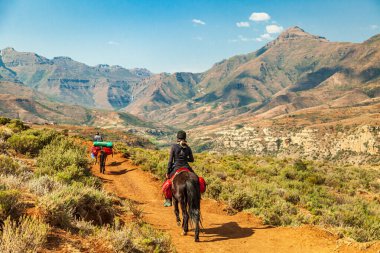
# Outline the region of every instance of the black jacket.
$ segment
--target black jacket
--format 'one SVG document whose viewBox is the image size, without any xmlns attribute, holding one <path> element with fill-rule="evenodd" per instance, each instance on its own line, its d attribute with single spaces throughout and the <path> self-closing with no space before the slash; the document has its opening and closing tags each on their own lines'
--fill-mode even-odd
<svg viewBox="0 0 380 253">
<path fill-rule="evenodd" d="M 194 160 L 191 148 L 188 146 L 182 147 L 181 145 L 177 144 L 173 144 L 170 152 L 170 156 L 169 158 L 167 174 L 169 174 L 175 171 L 180 168 L 185 167 L 191 169 L 190 164 L 189 166 L 188 162 L 194 162 Z"/>
</svg>

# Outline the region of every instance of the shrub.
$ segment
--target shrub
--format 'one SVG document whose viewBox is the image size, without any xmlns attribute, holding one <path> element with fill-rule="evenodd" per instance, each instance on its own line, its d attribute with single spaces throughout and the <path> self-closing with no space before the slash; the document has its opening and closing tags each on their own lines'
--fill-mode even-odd
<svg viewBox="0 0 380 253">
<path fill-rule="evenodd" d="M 56 139 L 50 143 L 50 144 L 43 148 L 38 157 L 37 162 L 37 166 L 39 167 L 37 171 L 38 174 L 44 174 L 53 175 L 63 170 L 67 167 L 74 166 L 85 169 L 88 165 L 88 161 L 85 147 L 82 147 L 67 139 Z"/>
<path fill-rule="evenodd" d="M 25 183 L 31 176 L 31 174 L 30 173 L 26 173 L 20 176 L 0 174 L 0 183 L 6 186 L 7 189 L 20 189 L 20 190 L 24 187 Z"/>
<path fill-rule="evenodd" d="M 96 188 L 100 188 L 101 184 L 101 183 L 100 179 L 93 177 L 89 171 L 89 170 L 82 168 L 79 167 L 75 165 L 71 165 L 56 173 L 55 177 L 58 181 L 63 183 L 70 184 L 74 182 L 80 182 L 88 186 L 93 186 Z"/>
<path fill-rule="evenodd" d="M 16 190 L 0 190 L 0 220 L 4 220 L 7 216 L 12 215 L 12 217 L 16 217 L 21 214 L 22 208 L 21 204 L 19 200 L 20 196 L 20 192 Z"/>
<path fill-rule="evenodd" d="M 26 154 L 37 155 L 44 146 L 48 144 L 59 135 L 55 130 L 37 130 L 31 129 L 14 134 L 7 140 L 10 146 L 18 152 L 22 154 Z"/>
<path fill-rule="evenodd" d="M 1 234 L 0 252 L 5 253 L 21 253 L 28 252 L 33 253 L 38 251 L 46 241 L 48 230 L 49 232 L 49 226 L 45 224 L 38 220 L 34 219 L 30 217 L 24 217 L 20 218 L 18 222 L 12 221 L 9 217 L 4 223 L 3 230 Z"/>
<path fill-rule="evenodd" d="M 12 119 L 7 125 L 11 130 L 12 128 L 12 131 L 16 132 L 20 132 L 29 128 L 28 126 L 24 125 L 24 124 L 21 120 L 17 119 Z"/>
<path fill-rule="evenodd" d="M 19 199 L 20 197 L 20 192 L 16 190 L 0 190 L 0 209 L 1 215 L 3 219 L 9 215 L 13 215 L 11 216 L 16 217 L 19 215 L 21 208 Z"/>
<path fill-rule="evenodd" d="M 62 183 L 59 182 L 53 178 L 47 175 L 43 175 L 43 176 L 35 178 L 29 181 L 27 184 L 28 189 L 33 193 L 39 196 L 42 196 L 52 192 L 52 191 L 56 191 L 60 190 L 64 187 Z"/>
<path fill-rule="evenodd" d="M 207 181 L 207 185 L 206 196 L 207 196 L 214 199 L 219 199 L 219 197 L 222 192 L 222 183 L 220 179 L 213 178 L 209 177 L 211 178 L 205 178 L 206 183 Z"/>
<path fill-rule="evenodd" d="M 0 129 L 0 139 L 5 141 L 10 138 L 13 134 L 13 132 L 10 128 L 5 126 L 1 126 Z"/>
<path fill-rule="evenodd" d="M 156 253 L 165 252 L 173 252 L 174 250 L 172 246 L 170 238 L 165 234 L 154 229 L 148 224 L 144 224 L 140 226 L 133 224 L 125 226 L 121 226 L 115 225 L 110 228 L 104 228 L 97 233 L 96 236 L 100 240 L 108 242 L 109 246 L 108 247 L 115 252 L 158 252 Z"/>
<path fill-rule="evenodd" d="M 114 213 L 112 206 L 113 200 L 107 193 L 90 187 L 75 184 L 56 191 L 54 191 L 40 198 L 38 202 L 38 207 L 41 212 L 42 216 L 46 222 L 54 226 L 58 226 L 64 228 L 70 228 L 74 219 L 82 219 L 86 221 L 91 221 L 95 224 L 108 224 L 113 221 Z"/>
<path fill-rule="evenodd" d="M 242 192 L 237 192 L 239 193 L 236 193 L 232 196 L 230 198 L 228 203 L 230 207 L 239 211 L 242 211 L 243 209 L 247 209 L 252 207 L 253 205 L 253 198 L 246 193 Z"/>
<path fill-rule="evenodd" d="M 303 171 L 305 171 L 307 168 L 307 166 L 302 160 L 298 159 L 294 162 L 293 166 L 296 170 Z"/>
<path fill-rule="evenodd" d="M 0 155 L 0 173 L 3 174 L 10 174 L 17 175 L 24 171 L 24 169 L 20 169 L 20 164 L 14 160 L 10 157 L 5 155 Z"/>
<path fill-rule="evenodd" d="M 4 117 L 0 117 L 0 125 L 5 125 L 9 123 L 10 123 L 11 119 L 9 118 Z"/>
</svg>

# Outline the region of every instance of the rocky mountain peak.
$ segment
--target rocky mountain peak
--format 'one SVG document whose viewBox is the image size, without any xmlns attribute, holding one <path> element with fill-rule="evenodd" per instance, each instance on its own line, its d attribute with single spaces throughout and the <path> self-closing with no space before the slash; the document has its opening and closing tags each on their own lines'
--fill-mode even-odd
<svg viewBox="0 0 380 253">
<path fill-rule="evenodd" d="M 5 53 L 11 52 L 15 52 L 15 49 L 12 47 L 7 47 L 5 48 L 1 50 L 0 50 L 2 54 Z"/>
<path fill-rule="evenodd" d="M 304 31 L 303 29 L 297 26 L 295 26 L 289 28 L 285 30 L 273 41 L 268 43 L 266 47 L 270 47 L 278 44 L 285 43 L 291 41 L 297 41 L 314 40 L 322 42 L 328 42 L 328 40 L 324 37 L 316 35 L 313 35 Z"/>
</svg>

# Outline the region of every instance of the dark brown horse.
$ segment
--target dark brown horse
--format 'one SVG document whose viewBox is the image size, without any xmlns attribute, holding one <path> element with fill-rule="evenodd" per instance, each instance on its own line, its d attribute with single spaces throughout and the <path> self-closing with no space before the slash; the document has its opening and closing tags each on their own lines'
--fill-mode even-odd
<svg viewBox="0 0 380 253">
<path fill-rule="evenodd" d="M 105 174 L 105 166 L 107 158 L 107 154 L 102 150 L 100 150 L 99 155 L 100 170 L 100 174 L 101 173 Z"/>
<path fill-rule="evenodd" d="M 182 223 L 183 235 L 187 235 L 188 229 L 189 217 L 193 225 L 195 223 L 195 241 L 199 243 L 199 238 L 200 212 L 200 204 L 201 196 L 198 179 L 197 175 L 191 172 L 187 171 L 183 171 L 178 174 L 173 180 L 172 188 L 173 192 L 174 207 L 174 211 L 176 216 L 177 225 L 180 226 L 181 224 L 181 220 L 179 214 L 179 204 L 181 205 L 182 215 L 183 220 Z"/>
</svg>

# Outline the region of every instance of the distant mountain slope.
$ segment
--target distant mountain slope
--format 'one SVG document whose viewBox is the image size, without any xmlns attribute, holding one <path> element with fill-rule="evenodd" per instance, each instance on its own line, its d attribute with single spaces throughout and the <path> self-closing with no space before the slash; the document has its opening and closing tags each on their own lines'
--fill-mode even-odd
<svg viewBox="0 0 380 253">
<path fill-rule="evenodd" d="M 0 80 L 4 80 L 20 82 L 58 101 L 71 104 L 77 104 L 88 107 L 93 107 L 105 109 L 118 109 L 127 106 L 133 98 L 131 92 L 135 84 L 147 77 L 152 75 L 147 69 L 134 69 L 130 70 L 117 66 L 99 65 L 92 67 L 86 65 L 75 61 L 67 57 L 56 57 L 52 59 L 48 59 L 35 53 L 22 52 L 18 52 L 12 48 L 7 48 L 0 51 Z"/>
<path fill-rule="evenodd" d="M 14 118 L 19 118 L 25 121 L 42 124 L 47 123 L 52 123 L 95 126 L 110 128 L 122 128 L 125 130 L 130 128 L 146 130 L 152 128 L 159 128 L 158 126 L 141 120 L 133 115 L 123 112 L 119 112 L 96 109 L 91 109 L 76 105 L 72 105 L 64 103 L 53 102 L 45 98 L 45 96 L 37 91 L 20 83 L 0 80 L 0 116 L 4 116 Z"/>
<path fill-rule="evenodd" d="M 244 55 L 235 56 L 217 63 L 210 69 L 202 73 L 179 73 L 169 74 L 165 73 L 154 75 L 144 69 L 136 69 L 128 70 L 118 66 L 99 65 L 91 67 L 66 57 L 57 57 L 49 59 L 34 53 L 17 52 L 12 47 L 0 51 L 0 79 L 3 83 L 0 93 L 18 95 L 27 93 L 29 99 L 47 104 L 53 101 L 72 107 L 76 105 L 102 110 L 116 110 L 112 121 L 122 124 L 122 113 L 130 113 L 145 120 L 175 127 L 190 128 L 205 126 L 215 126 L 262 119 L 272 119 L 280 116 L 289 115 L 308 109 L 335 108 L 359 106 L 379 103 L 380 91 L 380 34 L 362 43 L 330 42 L 325 38 L 310 34 L 298 27 L 293 27 L 286 30 L 275 39 L 257 51 Z M 84 124 L 86 117 L 76 117 Z M 6 87 L 6 82 L 11 82 L 13 86 Z"/>
<path fill-rule="evenodd" d="M 337 106 L 341 105 L 352 106 L 366 99 L 380 96 L 380 42 L 379 35 L 359 44 L 340 42 L 330 42 L 325 38 L 309 34 L 298 27 L 292 27 L 280 34 L 278 38 L 257 51 L 246 55 L 236 56 L 216 64 L 209 70 L 201 74 L 179 73 L 168 75 L 154 76 L 144 81 L 144 103 L 136 99 L 124 109 L 151 120 L 162 121 L 182 127 L 209 124 L 214 124 L 235 118 L 248 117 L 256 115 L 266 118 L 270 118 L 303 109 L 323 105 Z M 177 78 L 184 76 L 193 78 Z"/>
</svg>

